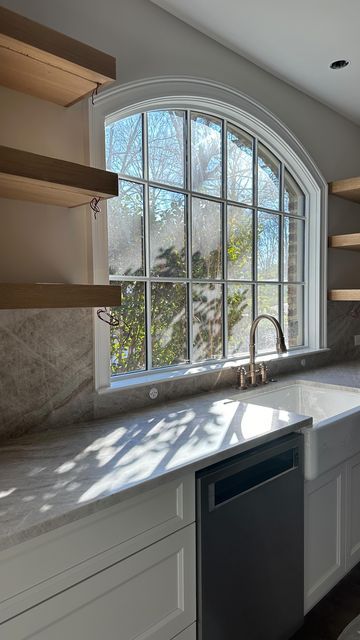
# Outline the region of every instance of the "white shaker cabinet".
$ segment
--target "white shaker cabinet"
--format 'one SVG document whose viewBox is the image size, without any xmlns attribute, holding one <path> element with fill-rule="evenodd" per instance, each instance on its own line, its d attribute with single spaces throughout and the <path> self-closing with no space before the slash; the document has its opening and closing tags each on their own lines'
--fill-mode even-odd
<svg viewBox="0 0 360 640">
<path fill-rule="evenodd" d="M 189 474 L 124 500 L 113 506 L 97 511 L 93 514 L 47 532 L 0 552 L 0 622 L 19 613 L 81 581 L 109 566 L 132 555 L 195 521 L 195 482 L 193 474 Z"/>
<path fill-rule="evenodd" d="M 195 596 L 195 525 L 193 524 L 93 576 L 6 622 L 0 628 L 1 637 L 7 640 L 61 640 L 73 638 L 77 640 L 111 640 L 117 638 L 124 640 L 170 640 L 196 620 Z"/>
<path fill-rule="evenodd" d="M 340 465 L 321 475 L 316 479 L 305 483 L 305 613 L 309 610 L 324 596 L 360 561 L 360 452 Z"/>
<path fill-rule="evenodd" d="M 347 528 L 346 551 L 346 570 L 349 571 L 360 561 L 360 454 L 358 454 L 347 461 L 347 499 L 346 503 L 347 509 Z"/>
<path fill-rule="evenodd" d="M 12 547 L 0 553 L 0 638 L 6 640 L 118 640 L 195 640 L 196 602 L 195 491 L 194 474 L 189 474 L 123 501 L 116 505 Z"/>
<path fill-rule="evenodd" d="M 346 489 L 346 465 L 342 464 L 311 481 L 305 483 L 305 612 L 312 608 L 346 573 L 345 562 L 345 535 L 346 513 L 345 509 Z"/>
</svg>

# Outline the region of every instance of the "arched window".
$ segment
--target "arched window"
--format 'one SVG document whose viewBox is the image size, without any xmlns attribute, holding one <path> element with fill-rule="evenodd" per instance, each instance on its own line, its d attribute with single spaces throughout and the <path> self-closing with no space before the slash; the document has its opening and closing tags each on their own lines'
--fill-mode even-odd
<svg viewBox="0 0 360 640">
<path fill-rule="evenodd" d="M 122 306 L 116 311 L 120 317 L 120 328 L 112 329 L 110 335 L 111 376 L 139 375 L 139 373 L 189 368 L 195 365 L 238 359 L 247 356 L 250 323 L 259 313 L 268 313 L 278 318 L 283 327 L 289 349 L 297 352 L 311 346 L 310 334 L 314 333 L 309 312 L 310 274 L 309 264 L 310 198 L 308 186 L 294 170 L 294 158 L 289 162 L 269 138 L 260 135 L 244 121 L 207 101 L 207 108 L 191 99 L 169 99 L 115 113 L 105 116 L 105 168 L 119 174 L 119 196 L 107 203 L 108 277 L 112 283 L 122 284 Z M 259 354 L 275 352 L 275 343 L 272 324 L 264 322 L 258 331 L 257 345 Z"/>
</svg>

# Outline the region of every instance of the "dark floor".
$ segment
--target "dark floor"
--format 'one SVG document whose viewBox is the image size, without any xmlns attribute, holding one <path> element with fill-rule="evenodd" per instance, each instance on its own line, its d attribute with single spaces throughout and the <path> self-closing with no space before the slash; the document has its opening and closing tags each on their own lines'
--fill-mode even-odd
<svg viewBox="0 0 360 640">
<path fill-rule="evenodd" d="M 305 618 L 304 625 L 290 640 L 336 640 L 342 631 L 356 616 L 360 614 L 360 562 L 334 589 L 309 612 Z"/>
</svg>

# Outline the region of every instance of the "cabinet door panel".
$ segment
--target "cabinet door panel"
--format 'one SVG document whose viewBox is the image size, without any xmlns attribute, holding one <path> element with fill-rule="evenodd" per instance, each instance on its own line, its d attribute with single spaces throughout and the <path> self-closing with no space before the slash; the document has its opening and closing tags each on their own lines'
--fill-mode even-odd
<svg viewBox="0 0 360 640">
<path fill-rule="evenodd" d="M 305 613 L 331 589 L 345 574 L 345 465 L 342 465 L 322 475 L 318 479 L 305 483 Z"/>
<path fill-rule="evenodd" d="M 347 504 L 348 508 L 347 519 L 347 538 L 346 569 L 348 571 L 360 561 L 360 455 L 356 455 L 347 462 L 348 472 L 348 499 Z"/>
<path fill-rule="evenodd" d="M 119 639 L 124 640 L 169 640 L 192 623 L 196 619 L 195 600 L 195 525 L 191 525 L 125 560 L 120 562 L 9 621 L 1 626 L 2 637 L 10 640 L 61 640 L 65 638 L 81 640 Z"/>
</svg>

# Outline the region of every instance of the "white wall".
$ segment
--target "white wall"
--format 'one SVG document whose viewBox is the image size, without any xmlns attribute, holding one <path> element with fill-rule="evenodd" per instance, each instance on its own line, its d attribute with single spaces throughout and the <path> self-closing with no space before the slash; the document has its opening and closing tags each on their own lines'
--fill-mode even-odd
<svg viewBox="0 0 360 640">
<path fill-rule="evenodd" d="M 70 209 L 12 200 L 0 200 L 0 281 L 87 282 L 89 274 L 88 233 L 87 217 L 82 208 Z M 70 110 L 0 87 L 0 144 L 85 164 L 88 160 L 87 139 L 87 112 L 85 103 L 77 105 Z"/>
</svg>

